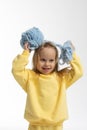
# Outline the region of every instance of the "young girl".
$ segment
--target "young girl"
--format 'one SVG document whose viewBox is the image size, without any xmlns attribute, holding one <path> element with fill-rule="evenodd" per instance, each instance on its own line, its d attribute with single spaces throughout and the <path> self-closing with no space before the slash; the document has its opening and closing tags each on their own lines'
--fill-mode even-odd
<svg viewBox="0 0 87 130">
<path fill-rule="evenodd" d="M 56 45 L 49 41 L 46 41 L 37 48 L 35 50 L 33 58 L 33 69 L 31 70 L 26 68 L 26 66 L 28 63 L 28 58 L 30 54 L 29 45 L 27 42 L 24 45 L 24 49 L 23 53 L 17 56 L 13 61 L 12 68 L 12 72 L 16 80 L 24 90 L 26 92 L 27 96 L 27 98 L 25 110 L 25 116 L 24 114 L 25 119 L 29 122 L 29 130 L 62 130 L 63 123 L 68 117 L 67 107 L 66 98 L 66 89 L 81 77 L 83 73 L 82 71 L 82 67 L 79 59 L 76 55 L 74 51 L 73 56 L 73 57 L 69 64 L 70 64 L 71 68 L 71 69 L 66 68 L 62 70 L 58 71 L 58 65 L 59 61 L 58 54 L 59 54 Z"/>
</svg>

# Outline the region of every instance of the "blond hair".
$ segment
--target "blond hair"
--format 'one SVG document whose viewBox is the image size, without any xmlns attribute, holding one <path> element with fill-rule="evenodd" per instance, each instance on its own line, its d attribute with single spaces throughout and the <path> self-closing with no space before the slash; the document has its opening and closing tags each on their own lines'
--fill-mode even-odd
<svg viewBox="0 0 87 130">
<path fill-rule="evenodd" d="M 35 52 L 33 58 L 33 70 L 36 72 L 38 72 L 37 67 L 38 55 L 40 55 L 41 50 L 44 48 L 50 47 L 54 49 L 56 53 L 56 58 L 55 56 L 56 61 L 56 65 L 54 71 L 57 71 L 58 69 L 58 51 L 55 45 L 53 45 L 55 44 L 49 41 L 47 41 L 45 42 L 40 46 L 36 49 L 35 48 Z"/>
</svg>

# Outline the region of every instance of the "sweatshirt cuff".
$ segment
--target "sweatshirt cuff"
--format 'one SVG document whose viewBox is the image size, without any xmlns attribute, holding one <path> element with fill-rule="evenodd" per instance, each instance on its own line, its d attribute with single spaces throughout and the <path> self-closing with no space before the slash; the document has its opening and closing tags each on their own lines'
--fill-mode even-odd
<svg viewBox="0 0 87 130">
<path fill-rule="evenodd" d="M 23 55 L 29 55 L 29 50 L 24 50 L 22 54 Z"/>
</svg>

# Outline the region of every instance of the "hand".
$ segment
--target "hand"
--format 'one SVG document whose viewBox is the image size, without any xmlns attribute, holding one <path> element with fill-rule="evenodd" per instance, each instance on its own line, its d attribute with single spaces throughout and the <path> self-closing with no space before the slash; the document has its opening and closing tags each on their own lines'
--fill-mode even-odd
<svg viewBox="0 0 87 130">
<path fill-rule="evenodd" d="M 27 41 L 24 45 L 24 50 L 29 50 L 29 43 Z"/>
</svg>

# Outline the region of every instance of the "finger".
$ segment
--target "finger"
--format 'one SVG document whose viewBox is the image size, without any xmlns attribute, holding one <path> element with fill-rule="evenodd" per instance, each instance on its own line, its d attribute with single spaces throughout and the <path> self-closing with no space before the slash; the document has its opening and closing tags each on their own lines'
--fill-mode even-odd
<svg viewBox="0 0 87 130">
<path fill-rule="evenodd" d="M 29 46 L 28 43 L 25 43 L 24 45 L 24 49 L 27 50 L 29 50 Z"/>
</svg>

